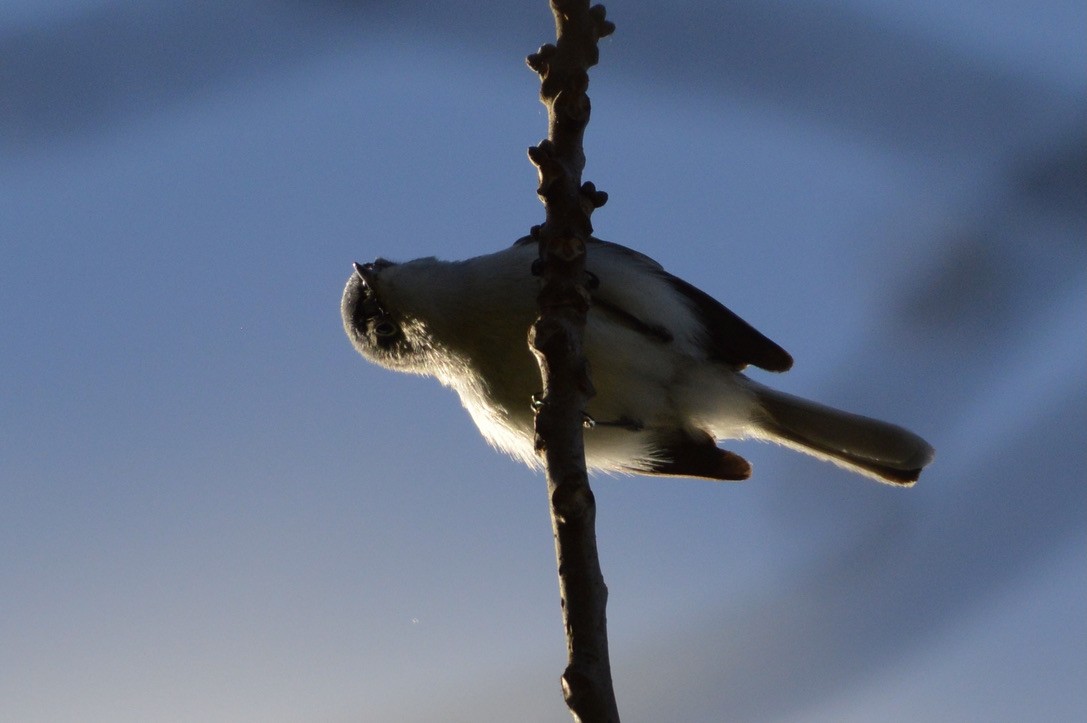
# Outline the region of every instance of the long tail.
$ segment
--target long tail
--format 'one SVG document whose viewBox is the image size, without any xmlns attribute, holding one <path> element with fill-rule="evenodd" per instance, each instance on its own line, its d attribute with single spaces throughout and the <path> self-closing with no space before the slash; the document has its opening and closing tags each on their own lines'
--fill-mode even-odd
<svg viewBox="0 0 1087 723">
<path fill-rule="evenodd" d="M 896 425 L 839 410 L 777 391 L 752 382 L 760 411 L 760 428 L 755 435 L 825 460 L 882 482 L 910 487 L 918 478 L 921 471 L 934 457 L 934 449 L 919 436 Z"/>
</svg>

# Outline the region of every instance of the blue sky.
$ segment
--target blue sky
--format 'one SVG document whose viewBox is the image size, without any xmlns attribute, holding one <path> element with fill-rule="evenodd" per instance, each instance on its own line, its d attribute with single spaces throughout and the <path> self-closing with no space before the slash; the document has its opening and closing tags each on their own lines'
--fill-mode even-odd
<svg viewBox="0 0 1087 723">
<path fill-rule="evenodd" d="M 551 37 L 547 5 L 442 3 L 437 11 L 380 3 L 239 2 L 227 5 L 113 2 L 5 4 L 0 20 L 0 215 L 6 279 L 0 286 L 0 638 L 0 721 L 140 721 L 567 720 L 557 681 L 565 659 L 543 478 L 488 449 L 453 395 L 433 382 L 366 366 L 339 327 L 338 296 L 356 258 L 466 257 L 502 248 L 543 218 L 525 149 L 546 133 L 546 117 L 523 57 Z M 607 5 L 617 28 L 592 76 L 587 176 L 612 197 L 593 219 L 599 236 L 638 248 L 724 302 L 795 355 L 793 372 L 759 378 L 786 390 L 911 426 L 935 444 L 938 459 L 913 490 L 892 490 L 766 444 L 732 444 L 756 465 L 753 480 L 737 485 L 628 477 L 595 479 L 616 691 L 626 720 L 1079 720 L 1087 710 L 1087 486 L 1086 276 L 1085 21 L 1083 3 L 838 3 L 676 3 L 668 14 L 639 1 Z"/>
</svg>

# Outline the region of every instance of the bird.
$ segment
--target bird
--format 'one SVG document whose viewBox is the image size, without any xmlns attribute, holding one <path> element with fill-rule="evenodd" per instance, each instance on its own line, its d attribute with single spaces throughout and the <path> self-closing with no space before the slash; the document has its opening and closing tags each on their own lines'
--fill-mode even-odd
<svg viewBox="0 0 1087 723">
<path fill-rule="evenodd" d="M 586 318 L 583 347 L 596 393 L 586 404 L 584 446 L 587 469 L 609 473 L 655 475 L 731 481 L 749 479 L 753 468 L 743 456 L 718 446 L 719 440 L 758 439 L 785 446 L 878 481 L 901 487 L 911 487 L 934 456 L 934 449 L 920 436 L 899 426 L 772 389 L 744 373 L 750 367 L 781 373 L 793 367 L 792 356 L 710 295 L 670 273 L 648 256 L 616 243 L 590 238 L 586 243 L 585 267 L 591 301 Z M 493 446 L 532 467 L 543 466 L 534 444 L 534 400 L 542 385 L 538 364 L 527 343 L 528 329 L 538 315 L 537 241 L 528 235 L 503 250 L 465 260 L 447 261 L 429 257 L 398 263 L 381 258 L 367 264 L 355 263 L 341 298 L 342 323 L 352 345 L 365 359 L 391 370 L 432 377 L 455 391 L 484 438 Z"/>
</svg>

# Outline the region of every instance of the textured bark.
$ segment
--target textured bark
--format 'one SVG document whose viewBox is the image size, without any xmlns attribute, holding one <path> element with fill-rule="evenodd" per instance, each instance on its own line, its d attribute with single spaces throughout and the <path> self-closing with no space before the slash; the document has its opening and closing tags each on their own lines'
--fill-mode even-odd
<svg viewBox="0 0 1087 723">
<path fill-rule="evenodd" d="M 537 406 L 536 447 L 545 460 L 569 662 L 561 678 L 565 700 L 575 720 L 595 723 L 619 720 L 611 678 L 605 615 L 607 591 L 599 565 L 595 534 L 595 501 L 587 480 L 582 432 L 586 406 L 593 393 L 582 345 L 589 295 L 585 287 L 585 243 L 592 233 L 590 214 L 606 201 L 606 195 L 580 180 L 585 163 L 582 139 L 589 118 L 588 69 L 598 61 L 597 40 L 615 30 L 600 5 L 590 8 L 588 0 L 551 0 L 556 26 L 556 42 L 527 57 L 528 65 L 541 76 L 541 100 L 549 111 L 548 137 L 528 153 L 539 174 L 538 194 L 545 206 L 545 222 L 531 231 L 540 244 L 540 257 L 535 270 L 543 279 L 539 300 L 540 316 L 529 333 L 529 343 L 540 364 L 544 393 Z"/>
</svg>

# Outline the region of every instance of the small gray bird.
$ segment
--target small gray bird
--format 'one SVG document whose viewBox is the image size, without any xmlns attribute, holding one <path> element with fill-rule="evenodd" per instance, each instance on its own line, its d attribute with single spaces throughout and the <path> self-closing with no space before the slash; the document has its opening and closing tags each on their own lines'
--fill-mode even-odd
<svg viewBox="0 0 1087 723">
<path fill-rule="evenodd" d="M 775 373 L 790 369 L 792 356 L 710 296 L 664 270 L 657 262 L 624 246 L 594 239 L 588 245 L 586 260 L 592 299 L 583 340 L 596 393 L 584 411 L 590 423 L 584 437 L 587 466 L 591 469 L 613 472 L 736 480 L 749 478 L 752 467 L 743 457 L 716 447 L 719 439 L 754 438 L 776 442 L 886 483 L 910 486 L 933 457 L 933 449 L 920 437 L 896 425 L 837 410 L 765 387 L 740 372 L 750 364 Z M 363 357 L 388 369 L 430 376 L 456 391 L 484 437 L 494 446 L 533 467 L 542 464 L 534 449 L 533 395 L 541 390 L 539 367 L 527 344 L 527 331 L 537 315 L 538 281 L 531 271 L 538 252 L 536 241 L 526 236 L 504 251 L 452 263 L 428 257 L 398 264 L 382 259 L 356 265 L 343 294 L 341 310 L 346 334 Z"/>
</svg>

